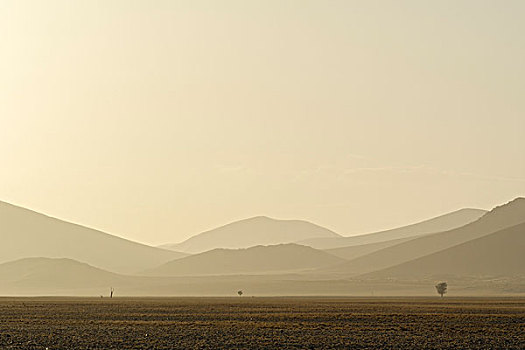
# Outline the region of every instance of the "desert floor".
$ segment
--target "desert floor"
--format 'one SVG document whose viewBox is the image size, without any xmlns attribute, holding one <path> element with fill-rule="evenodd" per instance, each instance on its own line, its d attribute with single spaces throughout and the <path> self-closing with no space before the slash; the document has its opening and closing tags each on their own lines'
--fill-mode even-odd
<svg viewBox="0 0 525 350">
<path fill-rule="evenodd" d="M 214 349 L 221 348 L 244 349 L 327 349 L 430 348 L 525 349 L 525 298 L 393 298 L 295 298 L 291 297 L 265 298 L 244 296 L 227 298 L 0 298 L 0 349 Z"/>
</svg>

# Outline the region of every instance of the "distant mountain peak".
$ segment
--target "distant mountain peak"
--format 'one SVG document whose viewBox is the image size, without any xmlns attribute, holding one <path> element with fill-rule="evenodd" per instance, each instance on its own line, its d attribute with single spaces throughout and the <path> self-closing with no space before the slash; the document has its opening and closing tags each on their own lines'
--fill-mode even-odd
<svg viewBox="0 0 525 350">
<path fill-rule="evenodd" d="M 359 257 L 341 265 L 338 271 L 357 271 L 364 273 L 379 270 L 397 265 L 465 243 L 494 233 L 511 227 L 525 223 L 525 200 L 518 198 L 507 203 L 494 208 L 475 221 L 454 229 L 421 236 L 408 241 L 379 250 L 364 256 Z"/>
<path fill-rule="evenodd" d="M 296 242 L 305 239 L 321 237 L 340 237 L 340 235 L 328 229 L 307 221 L 300 220 L 276 219 L 265 216 L 257 216 L 233 222 L 211 230 L 203 232 L 180 243 L 163 245 L 160 247 L 191 253 L 198 253 L 217 248 L 245 248 L 257 245 L 271 245 Z"/>
<path fill-rule="evenodd" d="M 462 226 L 477 220 L 488 212 L 482 209 L 464 208 L 419 222 L 396 228 L 382 231 L 352 236 L 346 237 L 341 237 L 317 238 L 300 241 L 297 243 L 308 245 L 315 248 L 324 249 L 347 247 L 351 246 L 383 242 L 399 239 L 419 236 L 421 235 L 445 231 Z"/>
<path fill-rule="evenodd" d="M 272 218 L 268 216 L 262 215 L 258 215 L 251 217 L 244 220 L 265 220 L 278 221 L 278 219 Z"/>
<path fill-rule="evenodd" d="M 316 225 L 305 220 L 297 219 L 280 219 L 264 215 L 257 215 L 255 216 L 254 216 L 243 219 L 229 223 L 225 225 L 224 226 L 246 222 L 256 221 L 265 222 L 302 222 L 309 223 L 313 225 Z"/>
<path fill-rule="evenodd" d="M 294 272 L 309 270 L 324 266 L 337 265 L 345 260 L 328 253 L 310 247 L 292 243 L 287 244 L 265 245 L 258 245 L 246 248 L 230 249 L 218 248 L 170 262 L 145 272 L 147 275 L 158 276 L 224 275 L 241 274 L 277 273 Z"/>
<path fill-rule="evenodd" d="M 118 273 L 130 273 L 142 270 L 186 255 L 172 251 L 163 250 L 138 243 L 83 226 L 65 221 L 5 202 L 0 202 L 0 223 L 2 223 L 1 233 L 4 241 L 0 248 L 0 263 L 23 258 L 39 256 L 45 258 L 63 257 L 85 262 L 93 266 Z"/>
</svg>

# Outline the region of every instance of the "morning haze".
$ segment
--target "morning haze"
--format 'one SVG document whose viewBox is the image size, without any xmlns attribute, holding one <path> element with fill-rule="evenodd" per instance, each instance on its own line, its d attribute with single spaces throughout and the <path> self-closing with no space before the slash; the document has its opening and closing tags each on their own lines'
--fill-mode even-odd
<svg viewBox="0 0 525 350">
<path fill-rule="evenodd" d="M 466 207 L 487 209 L 525 193 L 524 91 L 525 90 L 523 1 L 446 1 L 425 2 L 287 1 L 137 1 L 81 2 L 59 1 L 1 1 L 0 26 L 4 34 L 0 54 L 0 152 L 4 171 L 0 172 L 0 199 L 140 242 L 153 244 L 178 243 L 196 234 L 241 219 L 262 215 L 282 219 L 305 219 L 344 235 L 372 232 L 410 224 Z"/>
<path fill-rule="evenodd" d="M 0 349 L 486 349 L 525 349 L 525 136 L 525 2 L 516 0 L 382 0 L 156 0 L 2 0 L 0 10 Z"/>
</svg>

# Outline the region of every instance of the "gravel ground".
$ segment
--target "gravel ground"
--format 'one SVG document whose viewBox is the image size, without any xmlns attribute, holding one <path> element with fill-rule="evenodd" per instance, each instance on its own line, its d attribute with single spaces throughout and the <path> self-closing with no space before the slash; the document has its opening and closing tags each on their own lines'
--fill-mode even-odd
<svg viewBox="0 0 525 350">
<path fill-rule="evenodd" d="M 441 349 L 525 349 L 525 298 L 490 299 L 474 298 L 321 298 L 263 298 L 238 297 L 232 298 L 118 298 L 111 299 L 69 298 L 0 298 L 0 349 L 274 349 L 414 349 L 418 348 Z"/>
</svg>

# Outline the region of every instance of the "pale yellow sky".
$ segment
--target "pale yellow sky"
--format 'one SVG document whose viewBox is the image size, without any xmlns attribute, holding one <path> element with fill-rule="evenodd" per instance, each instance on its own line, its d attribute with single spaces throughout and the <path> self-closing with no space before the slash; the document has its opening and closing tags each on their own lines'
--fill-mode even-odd
<svg viewBox="0 0 525 350">
<path fill-rule="evenodd" d="M 402 225 L 464 207 L 488 208 L 525 194 L 525 1 L 244 1 L 5 1 L 0 1 L 0 199 L 138 241 L 154 244 L 179 241 L 199 232 L 235 220 L 257 215 L 309 220 L 347 235 Z"/>
</svg>

